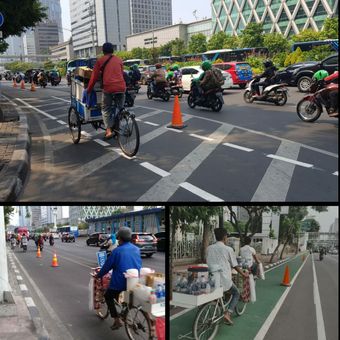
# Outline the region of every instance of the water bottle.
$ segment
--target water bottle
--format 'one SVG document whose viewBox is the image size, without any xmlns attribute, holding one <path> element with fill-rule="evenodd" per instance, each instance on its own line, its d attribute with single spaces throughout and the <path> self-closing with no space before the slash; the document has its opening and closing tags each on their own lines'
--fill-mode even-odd
<svg viewBox="0 0 340 340">
<path fill-rule="evenodd" d="M 180 274 L 178 273 L 177 272 L 177 276 L 174 289 L 176 292 L 180 292 L 181 290 L 181 279 L 182 279 Z"/>
<path fill-rule="evenodd" d="M 206 288 L 205 293 L 208 294 L 211 292 L 211 288 L 209 282 L 206 283 Z"/>
<path fill-rule="evenodd" d="M 163 296 L 163 302 L 167 300 L 165 300 L 166 296 L 166 290 L 165 283 L 164 283 L 162 288 Z"/>
<path fill-rule="evenodd" d="M 204 276 L 205 275 L 201 275 L 200 290 L 200 294 L 204 294 L 206 289 L 206 282 Z"/>
<path fill-rule="evenodd" d="M 157 303 L 163 302 L 162 301 L 163 294 L 162 290 L 162 287 L 159 283 L 157 286 L 156 295 L 157 299 Z"/>
<path fill-rule="evenodd" d="M 155 293 L 154 290 L 152 290 L 150 295 L 149 300 L 150 304 L 154 304 L 157 303 L 157 298 Z"/>
<path fill-rule="evenodd" d="M 185 275 L 184 274 L 181 282 L 181 292 L 183 293 L 187 293 L 188 289 L 188 281 Z"/>
</svg>

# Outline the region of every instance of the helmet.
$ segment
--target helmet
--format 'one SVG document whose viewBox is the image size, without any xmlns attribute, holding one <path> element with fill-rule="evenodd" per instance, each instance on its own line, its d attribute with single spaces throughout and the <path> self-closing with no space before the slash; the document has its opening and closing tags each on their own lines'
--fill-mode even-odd
<svg viewBox="0 0 340 340">
<path fill-rule="evenodd" d="M 212 67 L 212 63 L 209 61 L 204 61 L 201 65 L 202 69 L 205 71 L 210 70 Z"/>
<path fill-rule="evenodd" d="M 103 44 L 102 49 L 102 50 L 104 54 L 109 53 L 111 53 L 112 55 L 114 48 L 113 50 L 113 45 L 111 43 L 107 42 Z"/>
<path fill-rule="evenodd" d="M 272 67 L 273 66 L 273 62 L 271 60 L 267 60 L 263 62 L 264 67 L 267 68 Z"/>
<path fill-rule="evenodd" d="M 130 66 L 130 70 L 137 70 L 138 69 L 138 65 L 136 64 L 134 64 Z"/>
<path fill-rule="evenodd" d="M 179 67 L 177 64 L 174 64 L 172 67 L 172 68 L 174 71 L 178 71 Z"/>
<path fill-rule="evenodd" d="M 320 70 L 316 72 L 313 76 L 313 78 L 317 80 L 318 81 L 322 80 L 330 75 L 329 74 L 326 70 Z"/>
<path fill-rule="evenodd" d="M 159 63 L 158 62 L 155 66 L 157 70 L 158 69 L 162 68 L 162 65 Z"/>
<path fill-rule="evenodd" d="M 171 78 L 175 75 L 174 74 L 171 70 L 170 73 L 169 71 L 167 75 L 170 79 Z"/>
</svg>

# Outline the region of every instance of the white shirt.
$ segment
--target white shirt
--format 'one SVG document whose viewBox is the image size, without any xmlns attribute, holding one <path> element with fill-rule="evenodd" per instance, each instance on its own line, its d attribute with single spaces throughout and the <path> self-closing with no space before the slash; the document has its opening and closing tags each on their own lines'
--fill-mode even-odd
<svg viewBox="0 0 340 340">
<path fill-rule="evenodd" d="M 252 266 L 254 261 L 253 259 L 253 255 L 257 254 L 256 253 L 255 249 L 252 247 L 248 245 L 244 245 L 240 250 L 240 256 L 244 259 L 247 266 L 250 267 Z"/>
<path fill-rule="evenodd" d="M 232 268 L 238 266 L 235 254 L 232 248 L 225 245 L 223 242 L 219 241 L 214 244 L 207 247 L 207 263 L 209 267 L 215 265 L 219 265 L 222 271 L 221 274 L 221 284 L 225 292 L 230 289 L 232 285 Z"/>
</svg>

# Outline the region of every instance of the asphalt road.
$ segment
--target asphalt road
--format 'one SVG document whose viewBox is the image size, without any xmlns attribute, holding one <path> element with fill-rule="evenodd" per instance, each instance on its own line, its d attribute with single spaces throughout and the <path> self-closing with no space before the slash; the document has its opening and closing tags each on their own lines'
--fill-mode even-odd
<svg viewBox="0 0 340 340">
<path fill-rule="evenodd" d="M 117 141 L 109 141 L 107 146 L 101 145 L 103 132 L 97 132 L 90 126 L 84 126 L 85 133 L 79 145 L 73 145 L 67 126 L 67 113 L 69 105 L 69 88 L 65 85 L 54 88 L 39 89 L 35 92 L 11 88 L 11 83 L 2 81 L 3 93 L 27 113 L 33 141 L 31 173 L 20 198 L 21 201 L 33 201 L 54 200 L 61 201 L 187 201 L 312 201 L 338 201 L 338 120 L 324 115 L 316 122 L 312 124 L 301 122 L 296 114 L 296 104 L 303 94 L 297 92 L 296 88 L 291 88 L 287 104 L 283 107 L 263 103 L 247 104 L 243 101 L 243 90 L 230 88 L 224 96 L 225 104 L 221 113 L 214 113 L 206 109 L 190 109 L 186 102 L 186 94 L 181 101 L 182 118 L 188 126 L 179 133 L 165 128 L 171 120 L 173 99 L 168 103 L 158 100 L 147 100 L 144 86 L 137 96 L 133 110 L 138 118 L 141 135 L 141 146 L 136 158 L 128 160 L 117 153 Z"/>
<path fill-rule="evenodd" d="M 37 259 L 34 241 L 29 241 L 27 254 L 17 248 L 14 253 L 25 271 L 18 267 L 21 273 L 34 301 L 37 305 L 46 328 L 52 340 L 75 340 L 110 339 L 114 338 L 128 339 L 124 327 L 114 332 L 109 328 L 112 323 L 111 317 L 104 321 L 97 318 L 88 308 L 88 293 L 89 273 L 91 268 L 96 266 L 96 252 L 99 248 L 86 246 L 84 238 L 78 238 L 75 243 L 63 243 L 59 240 L 55 241 L 54 247 L 45 244 L 41 259 Z M 165 253 L 156 253 L 152 258 L 143 258 L 143 266 L 153 268 L 159 272 L 165 272 Z M 52 259 L 54 250 L 57 254 L 59 266 L 58 268 L 51 267 Z"/>
<path fill-rule="evenodd" d="M 265 337 L 264 340 L 285 340 L 289 339 L 310 340 L 320 340 L 317 330 L 322 326 L 317 321 L 313 285 L 314 277 L 313 279 L 312 261 L 310 256 L 300 273 Z M 319 292 L 326 339 L 329 340 L 334 340 L 338 339 L 338 322 L 339 318 L 338 309 L 338 289 L 339 285 L 338 276 L 338 255 L 326 255 L 323 261 L 319 261 L 319 254 L 314 254 L 314 261 Z"/>
</svg>

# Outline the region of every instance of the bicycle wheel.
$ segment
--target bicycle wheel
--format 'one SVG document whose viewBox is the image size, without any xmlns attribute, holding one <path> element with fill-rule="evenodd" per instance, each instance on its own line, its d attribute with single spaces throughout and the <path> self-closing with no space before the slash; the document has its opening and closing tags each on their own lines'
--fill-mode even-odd
<svg viewBox="0 0 340 340">
<path fill-rule="evenodd" d="M 127 111 L 123 111 L 120 115 L 119 123 L 118 142 L 121 149 L 127 156 L 132 157 L 137 154 L 139 147 L 140 142 L 140 138 L 139 131 L 137 123 L 133 114 L 131 114 Z"/>
<path fill-rule="evenodd" d="M 237 305 L 236 304 L 235 311 L 238 316 L 240 316 L 244 313 L 246 309 L 247 303 L 243 301 L 241 297 L 240 298 Z"/>
<path fill-rule="evenodd" d="M 81 124 L 80 120 L 79 115 L 75 109 L 76 108 L 70 107 L 68 114 L 68 121 L 69 127 L 72 137 L 73 143 L 75 144 L 79 143 L 81 136 Z"/>
<path fill-rule="evenodd" d="M 217 302 L 213 302 L 205 305 L 199 310 L 196 316 L 193 326 L 193 333 L 195 340 L 213 340 L 218 331 L 219 323 L 214 321 L 213 319 L 222 315 L 223 312 L 221 306 Z"/>
<path fill-rule="evenodd" d="M 139 308 L 133 306 L 127 313 L 125 319 L 125 326 L 126 332 L 130 340 L 148 340 L 152 339 L 151 332 L 151 323 L 149 318 L 147 314 Z"/>
<path fill-rule="evenodd" d="M 103 299 L 100 303 L 100 308 L 95 310 L 98 317 L 103 320 L 107 318 L 109 315 L 109 310 L 104 298 Z"/>
</svg>

